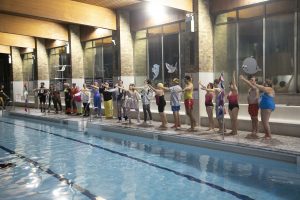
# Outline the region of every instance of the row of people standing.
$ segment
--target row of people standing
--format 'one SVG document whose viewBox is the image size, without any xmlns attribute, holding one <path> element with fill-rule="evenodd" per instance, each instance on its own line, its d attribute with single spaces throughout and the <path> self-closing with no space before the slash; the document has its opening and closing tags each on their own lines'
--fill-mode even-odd
<svg viewBox="0 0 300 200">
<path fill-rule="evenodd" d="M 252 133 L 246 136 L 247 138 L 256 139 L 258 138 L 258 114 L 259 108 L 261 111 L 261 119 L 263 126 L 265 134 L 264 138 L 269 139 L 271 138 L 271 132 L 269 122 L 270 116 L 272 112 L 275 108 L 275 104 L 274 99 L 275 94 L 271 81 L 267 79 L 262 85 L 257 84 L 254 76 L 249 76 L 247 80 L 242 74 L 239 79 L 249 86 L 247 101 L 248 99 L 248 112 L 251 118 L 252 128 Z M 209 123 L 209 130 L 214 129 L 213 110 L 214 105 L 213 102 L 213 98 L 215 95 L 215 104 L 216 118 L 218 122 L 219 128 L 219 132 L 227 132 L 223 121 L 226 111 L 224 107 L 225 93 L 224 86 L 221 79 L 215 79 L 213 84 L 209 82 L 206 87 L 199 82 L 201 89 L 206 90 L 205 101 L 206 110 L 208 115 Z M 232 131 L 228 134 L 232 135 L 236 135 L 238 128 L 238 120 L 239 104 L 238 100 L 239 98 L 238 89 L 236 81 L 236 75 L 233 71 L 233 78 L 229 85 L 230 90 L 227 96 L 228 104 L 228 110 L 231 121 Z M 259 97 L 259 92 L 262 92 L 260 96 Z"/>
</svg>

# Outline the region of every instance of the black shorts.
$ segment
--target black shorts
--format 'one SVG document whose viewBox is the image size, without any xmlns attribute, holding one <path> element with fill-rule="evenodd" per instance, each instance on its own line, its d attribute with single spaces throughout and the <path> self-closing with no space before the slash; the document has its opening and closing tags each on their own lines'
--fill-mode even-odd
<svg viewBox="0 0 300 200">
<path fill-rule="evenodd" d="M 239 108 L 239 104 L 229 104 L 228 107 L 231 112 L 234 108 Z"/>
<path fill-rule="evenodd" d="M 166 105 L 166 102 L 164 101 L 160 101 L 158 105 L 158 111 L 159 113 L 164 112 L 164 109 Z"/>
<path fill-rule="evenodd" d="M 40 99 L 40 103 L 45 103 L 46 101 L 46 96 L 40 96 L 39 99 Z"/>
<path fill-rule="evenodd" d="M 210 106 L 213 107 L 213 104 L 211 103 L 205 103 L 205 106 L 208 107 Z"/>
</svg>

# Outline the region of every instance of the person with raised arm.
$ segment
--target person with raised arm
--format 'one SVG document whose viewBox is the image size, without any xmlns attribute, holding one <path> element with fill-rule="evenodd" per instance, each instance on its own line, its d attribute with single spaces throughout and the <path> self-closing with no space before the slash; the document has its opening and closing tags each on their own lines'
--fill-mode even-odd
<svg viewBox="0 0 300 200">
<path fill-rule="evenodd" d="M 126 90 L 124 90 L 123 86 L 123 82 L 122 80 L 118 80 L 117 84 L 115 86 L 114 93 L 115 91 L 116 99 L 117 111 L 118 119 L 118 123 L 121 123 L 122 121 L 122 116 L 126 122 L 128 118 L 127 116 L 127 112 L 125 103 L 126 99 L 125 98 L 126 94 Z"/>
<path fill-rule="evenodd" d="M 259 92 L 258 88 L 253 85 L 252 83 L 256 83 L 256 81 L 255 76 L 251 75 L 248 76 L 248 81 L 244 76 L 240 75 L 240 80 L 241 80 L 247 84 L 250 87 L 248 91 L 248 95 L 247 99 L 248 103 L 248 112 L 251 118 L 252 126 L 252 133 L 247 135 L 246 138 L 254 139 L 258 139 L 257 133 L 258 131 L 258 114 L 259 106 L 258 102 L 259 96 Z"/>
<path fill-rule="evenodd" d="M 153 96 L 153 92 L 151 88 L 148 85 L 150 84 L 151 86 L 151 80 L 149 79 L 145 79 L 144 84 L 146 84 L 142 87 L 134 87 L 137 89 L 141 89 L 140 93 L 141 95 L 142 104 L 143 108 L 144 120 L 144 124 L 148 123 L 147 122 L 147 112 L 149 116 L 149 124 L 152 124 L 152 115 L 150 107 L 151 103 L 151 100 Z"/>
<path fill-rule="evenodd" d="M 166 104 L 165 98 L 164 95 L 164 87 L 162 83 L 158 83 L 157 86 L 157 88 L 155 88 L 151 85 L 150 84 L 148 85 L 150 89 L 152 89 L 155 93 L 156 103 L 158 107 L 158 110 L 162 124 L 161 123 L 160 128 L 164 128 L 163 129 L 167 128 L 167 119 L 165 114 L 164 111 Z"/>
<path fill-rule="evenodd" d="M 83 116 L 87 117 L 88 116 L 90 115 L 90 100 L 91 94 L 90 90 L 86 87 L 86 84 L 83 84 L 83 88 L 81 90 L 81 97 L 83 104 Z"/>
<path fill-rule="evenodd" d="M 263 84 L 264 85 L 260 85 L 256 83 L 250 83 L 254 86 L 260 91 L 262 91 L 262 93 L 260 97 L 259 106 L 259 107 L 261 110 L 261 120 L 263 124 L 265 134 L 264 138 L 267 139 L 271 139 L 271 131 L 269 123 L 269 121 L 271 114 L 275 109 L 275 101 L 274 103 L 275 92 L 273 88 L 272 89 L 272 84 L 271 80 L 267 79 Z M 244 76 L 241 76 L 241 80 L 243 77 Z"/>
<path fill-rule="evenodd" d="M 40 88 L 35 89 L 32 91 L 37 91 L 38 93 L 39 100 L 40 102 L 40 106 L 41 112 L 45 112 L 46 108 L 45 103 L 46 105 L 46 101 L 47 91 L 48 91 L 45 87 L 45 83 L 43 82 L 40 83 Z"/>
<path fill-rule="evenodd" d="M 135 110 L 134 111 L 137 117 L 137 122 L 140 123 L 139 103 L 140 95 L 135 88 L 135 85 L 132 83 L 131 83 L 128 90 L 123 87 L 117 85 L 116 87 L 121 89 L 125 91 L 126 92 L 125 97 L 126 117 L 127 116 L 128 116 L 129 122 L 130 125 L 132 122 L 132 117 L 131 110 Z"/>
<path fill-rule="evenodd" d="M 221 81 L 222 74 L 221 77 L 219 79 L 215 79 L 214 81 L 213 88 L 211 89 L 206 88 L 206 91 L 213 92 L 215 93 L 215 103 L 216 109 L 215 107 L 216 114 L 216 118 L 218 121 L 219 131 L 217 132 L 221 133 L 226 132 L 226 129 L 225 124 L 224 124 L 223 123 L 225 111 L 224 106 L 224 96 L 225 96 L 224 92 L 224 88 Z M 223 129 L 223 125 L 224 125 L 224 130 Z"/>
<path fill-rule="evenodd" d="M 65 100 L 65 114 L 69 115 L 70 113 L 71 115 L 71 98 L 72 100 L 71 89 L 69 83 L 64 83 L 64 88 L 65 86 L 64 90 Z"/>
<path fill-rule="evenodd" d="M 96 114 L 96 116 L 101 118 L 101 96 L 99 90 L 99 83 L 95 81 L 93 85 L 90 86 L 92 87 L 91 91 L 93 94 L 94 110 L 94 111 Z"/>
<path fill-rule="evenodd" d="M 239 109 L 238 96 L 238 89 L 236 83 L 236 75 L 235 71 L 233 71 L 233 75 L 232 82 L 230 82 L 229 86 L 230 90 L 227 96 L 228 102 L 228 111 L 230 116 L 231 122 L 232 131 L 228 134 L 233 135 L 237 135 L 237 121 Z"/>
<path fill-rule="evenodd" d="M 213 130 L 214 132 L 214 126 L 213 111 L 213 107 L 214 107 L 213 103 L 214 93 L 213 89 L 214 87 L 213 83 L 208 83 L 206 87 L 199 81 L 199 85 L 201 86 L 201 89 L 206 91 L 205 98 L 205 104 L 206 110 L 208 117 L 209 123 L 209 127 L 207 131 Z"/>
<path fill-rule="evenodd" d="M 104 84 L 103 83 L 99 89 L 99 91 L 103 96 L 104 106 L 104 110 L 106 119 L 112 119 L 113 117 L 113 99 L 112 95 L 113 91 L 109 88 L 109 84 L 110 83 L 106 82 Z"/>
<path fill-rule="evenodd" d="M 184 101 L 186 113 L 190 120 L 191 128 L 188 129 L 188 131 L 195 131 L 196 121 L 193 115 L 193 107 L 194 103 L 193 96 L 193 91 L 194 87 L 193 86 L 192 79 L 191 77 L 187 75 L 184 79 L 185 83 L 185 88 L 183 89 L 184 95 Z"/>
<path fill-rule="evenodd" d="M 29 94 L 28 90 L 27 85 L 25 82 L 23 90 L 23 94 L 25 102 L 25 112 L 29 111 L 28 110 L 28 92 Z"/>
<path fill-rule="evenodd" d="M 180 121 L 180 117 L 179 113 L 180 109 L 180 104 L 182 93 L 182 89 L 180 85 L 179 84 L 179 79 L 177 78 L 175 78 L 171 81 L 173 82 L 173 86 L 169 87 L 163 87 L 163 89 L 171 92 L 170 101 L 171 108 L 173 112 L 174 120 L 174 126 L 171 127 L 174 128 L 176 129 L 174 130 L 180 130 L 181 125 Z"/>
</svg>

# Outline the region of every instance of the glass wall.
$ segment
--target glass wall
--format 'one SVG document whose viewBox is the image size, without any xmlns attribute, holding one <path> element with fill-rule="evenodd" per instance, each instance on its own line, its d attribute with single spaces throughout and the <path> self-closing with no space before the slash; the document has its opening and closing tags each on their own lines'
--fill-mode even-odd
<svg viewBox="0 0 300 200">
<path fill-rule="evenodd" d="M 149 73 L 149 78 L 155 82 L 162 82 L 163 80 L 162 67 L 162 37 L 158 36 L 154 37 L 152 37 L 148 39 L 148 44 L 149 58 L 148 63 L 149 61 L 149 69 L 148 67 Z"/>
<path fill-rule="evenodd" d="M 26 53 L 24 54 L 23 55 L 23 79 L 26 83 L 26 81 L 30 82 L 28 81 L 34 81 L 36 77 L 34 68 L 35 62 L 35 61 L 33 53 Z"/>
<path fill-rule="evenodd" d="M 195 65 L 195 48 L 194 44 L 195 40 L 192 33 L 185 32 L 185 22 L 175 23 L 151 28 L 144 30 L 137 31 L 135 34 L 134 59 L 135 65 L 135 77 L 137 85 L 143 84 L 143 80 L 147 77 L 152 80 L 153 84 L 160 82 L 164 83 L 166 87 L 171 85 L 172 79 L 177 78 L 182 78 L 184 75 L 187 68 Z"/>
<path fill-rule="evenodd" d="M 67 82 L 67 83 L 71 84 L 72 71 L 70 63 L 70 54 L 66 54 L 66 47 L 64 47 L 66 46 L 49 49 L 49 70 L 50 84 L 54 84 L 61 90 L 63 90 L 63 83 Z"/>
<path fill-rule="evenodd" d="M 227 80 L 231 79 L 233 71 L 234 70 L 235 70 L 237 65 L 236 60 L 236 46 L 237 48 L 236 39 L 236 24 L 226 24 L 224 25 L 219 25 L 215 27 L 214 37 L 215 43 L 216 44 L 214 50 L 215 75 L 217 78 L 223 71 L 224 75 L 224 78 Z"/>
<path fill-rule="evenodd" d="M 92 82 L 97 81 L 102 82 L 107 81 L 111 83 L 112 83 L 113 75 L 113 51 L 114 51 L 112 43 L 112 37 L 108 37 L 86 42 L 85 44 L 84 55 L 84 72 L 85 82 L 88 84 L 92 84 Z"/>
<path fill-rule="evenodd" d="M 231 81 L 231 75 L 233 70 L 237 70 L 239 74 L 247 75 L 242 68 L 242 64 L 245 58 L 252 57 L 257 60 L 258 70 L 255 75 L 260 83 L 267 78 L 273 80 L 274 88 L 277 93 L 291 93 L 300 92 L 296 88 L 295 74 L 296 70 L 296 60 L 298 60 L 298 70 L 299 68 L 299 50 L 298 53 L 298 59 L 295 58 L 296 47 L 295 38 L 298 40 L 298 50 L 299 48 L 299 15 L 298 18 L 298 28 L 295 20 L 297 4 L 297 0 L 281 0 L 265 2 L 257 5 L 220 14 L 215 18 L 214 39 L 214 66 L 215 76 L 219 76 L 219 72 L 225 72 L 225 80 Z M 243 84 L 239 84 L 240 95 L 243 96 L 247 94 L 247 87 Z M 243 97 L 241 101 L 247 101 Z M 298 29 L 298 37 L 296 35 Z"/>
</svg>

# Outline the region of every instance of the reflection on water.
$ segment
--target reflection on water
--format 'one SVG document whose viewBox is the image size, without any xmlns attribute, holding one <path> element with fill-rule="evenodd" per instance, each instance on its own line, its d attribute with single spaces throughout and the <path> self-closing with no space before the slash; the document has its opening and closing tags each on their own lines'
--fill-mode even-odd
<svg viewBox="0 0 300 200">
<path fill-rule="evenodd" d="M 190 152 L 183 150 L 173 148 L 169 146 L 165 147 L 162 143 L 161 145 L 150 142 L 149 144 L 141 143 L 134 141 L 125 140 L 117 137 L 103 135 L 105 136 L 98 136 L 101 140 L 126 147 L 136 149 L 150 154 L 168 159 L 185 164 L 197 169 L 201 172 L 200 177 L 202 180 L 206 180 L 208 174 L 212 173 L 220 177 L 224 177 L 237 182 L 238 184 L 247 185 L 254 188 L 268 190 L 272 191 L 274 187 L 286 188 L 285 194 L 288 191 L 297 191 L 297 189 L 300 185 L 300 173 L 297 173 L 296 166 L 291 164 L 288 168 L 280 166 L 265 165 L 265 163 L 261 162 L 264 159 L 252 157 L 247 158 L 243 158 L 243 155 L 233 154 L 220 152 L 220 155 L 208 155 L 204 154 L 200 151 L 192 151 Z M 277 196 L 281 196 L 281 191 L 277 191 Z M 226 154 L 233 156 L 226 157 Z"/>
</svg>

